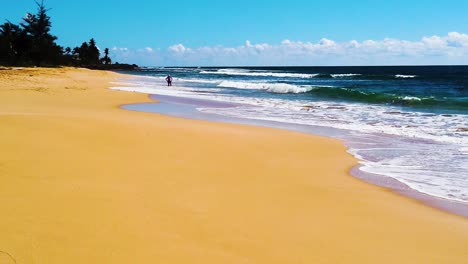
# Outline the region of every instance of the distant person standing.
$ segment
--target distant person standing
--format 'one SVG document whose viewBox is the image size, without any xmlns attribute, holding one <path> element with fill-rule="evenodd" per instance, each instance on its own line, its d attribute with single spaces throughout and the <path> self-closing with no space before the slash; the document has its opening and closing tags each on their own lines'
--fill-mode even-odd
<svg viewBox="0 0 468 264">
<path fill-rule="evenodd" d="M 165 80 L 167 81 L 167 84 L 168 86 L 172 86 L 172 81 L 173 79 L 171 75 L 168 75 Z"/>
</svg>

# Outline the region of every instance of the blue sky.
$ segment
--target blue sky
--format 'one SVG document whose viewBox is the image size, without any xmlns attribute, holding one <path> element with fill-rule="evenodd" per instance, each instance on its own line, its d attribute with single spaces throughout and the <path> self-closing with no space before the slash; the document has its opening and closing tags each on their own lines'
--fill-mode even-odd
<svg viewBox="0 0 468 264">
<path fill-rule="evenodd" d="M 99 46 L 111 48 L 114 59 L 123 62 L 133 62 L 145 65 L 206 65 L 235 63 L 245 65 L 279 64 L 292 65 L 312 65 L 343 64 L 350 65 L 395 63 L 400 64 L 461 64 L 467 59 L 465 37 L 468 32 L 468 0 L 448 0 L 404 1 L 400 0 L 348 1 L 340 0 L 314 1 L 310 0 L 266 1 L 243 0 L 231 1 L 183 1 L 135 0 L 131 1 L 91 0 L 74 1 L 46 0 L 45 4 L 50 8 L 53 25 L 53 33 L 59 37 L 58 42 L 64 46 L 76 46 L 92 37 L 96 39 Z M 0 17 L 17 23 L 26 12 L 36 12 L 34 0 L 15 0 L 2 3 Z M 385 39 L 397 40 L 402 43 L 391 43 L 392 47 L 362 45 L 367 41 L 386 44 Z M 439 37 L 421 48 L 416 47 L 424 37 Z M 350 41 L 356 41 L 359 47 L 349 51 Z M 389 49 L 400 49 L 394 45 L 404 47 L 400 53 L 388 52 Z M 332 40 L 336 45 L 330 45 L 325 40 Z M 313 46 L 322 42 L 328 45 Z M 409 47 L 405 41 L 413 43 Z M 445 50 L 443 45 L 440 41 L 445 41 Z M 295 45 L 283 45 L 291 42 Z M 301 49 L 304 54 L 297 54 Z"/>
</svg>

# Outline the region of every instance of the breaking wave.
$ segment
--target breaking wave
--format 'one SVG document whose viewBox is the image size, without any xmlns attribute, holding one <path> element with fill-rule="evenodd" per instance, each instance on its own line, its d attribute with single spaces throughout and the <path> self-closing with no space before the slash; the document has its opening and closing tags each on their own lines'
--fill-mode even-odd
<svg viewBox="0 0 468 264">
<path fill-rule="evenodd" d="M 404 78 L 402 79 L 409 78 L 415 78 L 418 76 L 416 75 L 406 75 L 399 74 L 395 75 L 395 78 Z"/>
<path fill-rule="evenodd" d="M 283 83 L 257 83 L 251 82 L 229 81 L 224 81 L 217 85 L 219 87 L 232 88 L 242 89 L 246 89 L 263 90 L 274 93 L 304 93 L 310 91 L 316 87 L 312 86 L 301 86 Z"/>
<path fill-rule="evenodd" d="M 376 104 L 382 104 L 406 106 L 417 106 L 434 107 L 438 106 L 453 107 L 468 109 L 468 101 L 458 100 L 455 98 L 444 98 L 444 100 L 432 97 L 421 97 L 406 95 L 399 95 L 387 93 L 367 92 L 360 91 L 356 89 L 340 87 L 315 87 L 309 92 L 318 95 L 321 97 L 325 97 L 335 99 L 340 99 L 348 101 Z"/>
<path fill-rule="evenodd" d="M 345 73 L 347 74 L 331 74 L 331 77 L 334 78 L 346 78 L 358 76 L 361 76 L 361 74 Z"/>
<path fill-rule="evenodd" d="M 256 71 L 252 71 L 240 69 L 220 69 L 216 71 L 202 71 L 199 73 L 204 74 L 212 74 L 223 75 L 246 76 L 250 76 L 267 77 L 290 78 L 313 78 L 317 76 L 319 74 L 312 74 L 294 73 L 280 72 Z"/>
</svg>

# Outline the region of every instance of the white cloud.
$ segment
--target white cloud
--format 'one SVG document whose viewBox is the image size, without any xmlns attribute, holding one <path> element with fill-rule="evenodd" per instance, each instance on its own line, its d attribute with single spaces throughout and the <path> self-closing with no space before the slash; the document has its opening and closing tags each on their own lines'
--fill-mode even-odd
<svg viewBox="0 0 468 264">
<path fill-rule="evenodd" d="M 336 43 L 334 41 L 324 38 L 322 38 L 319 43 L 321 44 L 319 45 L 331 47 L 333 46 L 336 46 Z"/>
<path fill-rule="evenodd" d="M 116 51 L 125 52 L 129 51 L 129 49 L 124 47 L 115 47 L 115 45 L 112 49 L 112 51 Z"/>
<path fill-rule="evenodd" d="M 172 46 L 171 47 L 170 45 L 169 50 L 174 52 L 177 53 L 182 53 L 190 51 L 190 49 L 185 48 L 185 46 L 181 44 L 177 44 Z"/>
<path fill-rule="evenodd" d="M 137 52 L 140 53 L 150 54 L 154 52 L 153 48 L 149 47 L 145 47 L 145 48 L 138 49 Z"/>
<path fill-rule="evenodd" d="M 124 47 L 115 47 L 115 46 L 111 49 L 110 56 L 113 62 L 125 63 L 129 63 L 133 64 L 134 63 L 144 65 L 153 64 L 156 60 L 152 56 L 154 52 L 151 48 L 147 48 L 135 50 Z"/>
<path fill-rule="evenodd" d="M 171 46 L 166 49 L 158 49 L 146 48 L 146 57 L 139 57 L 127 49 L 114 47 L 115 56 L 122 56 L 126 54 L 125 59 L 129 59 L 131 63 L 150 65 L 210 66 L 215 65 L 231 66 L 242 65 L 368 65 L 392 65 L 443 64 L 466 64 L 468 60 L 468 35 L 456 32 L 451 32 L 444 36 L 436 36 L 424 37 L 417 41 L 412 41 L 389 38 L 381 40 L 373 40 L 338 42 L 325 38 L 317 42 L 310 42 L 294 41 L 286 39 L 278 44 L 271 44 L 263 43 L 255 44 L 248 40 L 243 45 L 235 47 L 209 46 L 194 48 L 187 47 L 180 43 Z"/>
</svg>

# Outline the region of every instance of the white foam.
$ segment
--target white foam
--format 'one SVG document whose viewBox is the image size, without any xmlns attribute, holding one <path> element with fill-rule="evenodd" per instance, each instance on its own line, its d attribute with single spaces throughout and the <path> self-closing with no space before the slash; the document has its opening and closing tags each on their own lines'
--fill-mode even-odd
<svg viewBox="0 0 468 264">
<path fill-rule="evenodd" d="M 196 83 L 213 84 L 219 83 L 222 81 L 218 80 L 212 80 L 202 79 L 194 78 L 190 79 L 180 78 L 175 78 L 174 81 L 185 82 Z"/>
<path fill-rule="evenodd" d="M 118 83 L 122 84 L 123 83 L 129 85 L 154 85 L 156 81 L 162 85 L 166 83 L 165 78 L 167 77 L 165 76 L 138 76 L 140 77 L 136 78 L 129 82 L 130 81 L 123 81 Z M 215 80 L 196 78 L 185 78 L 173 77 L 173 83 L 180 82 L 198 83 L 209 84 L 215 84 L 221 82 L 221 80 Z M 117 82 L 112 82 L 115 83 Z"/>
<path fill-rule="evenodd" d="M 278 72 L 256 71 L 252 71 L 240 69 L 220 69 L 216 71 L 202 71 L 199 73 L 204 74 L 212 74 L 242 76 L 250 76 L 269 77 L 290 78 L 313 78 L 319 75 L 317 74 L 310 74 L 290 73 Z"/>
<path fill-rule="evenodd" d="M 289 84 L 281 83 L 255 83 L 251 82 L 229 81 L 224 81 L 217 85 L 220 87 L 224 87 L 242 89 L 246 89 L 265 90 L 269 92 L 278 93 L 302 93 L 310 91 L 315 88 L 312 86 L 298 86 Z"/>
<path fill-rule="evenodd" d="M 405 96 L 401 99 L 409 101 L 420 101 L 423 99 L 416 97 L 409 96 Z"/>
<path fill-rule="evenodd" d="M 388 163 L 384 162 L 362 162 L 363 166 L 359 169 L 365 172 L 374 174 L 383 175 L 396 179 L 413 189 L 426 194 L 437 197 L 462 202 L 468 202 L 468 190 L 461 181 L 461 184 L 456 184 L 450 179 L 454 179 L 454 175 L 449 175 L 452 173 L 436 173 L 432 170 L 428 170 L 402 165 L 395 165 L 396 160 L 393 160 Z"/>
<path fill-rule="evenodd" d="M 349 73 L 345 74 L 331 74 L 332 78 L 345 78 L 357 76 L 359 76 L 362 74 L 358 74 Z"/>
<path fill-rule="evenodd" d="M 254 118 L 282 122 L 331 127 L 355 131 L 362 131 L 372 133 L 381 133 L 393 135 L 404 136 L 410 138 L 433 140 L 437 142 L 449 143 L 463 145 L 468 145 L 468 137 L 462 132 L 457 132 L 457 127 L 464 127 L 468 126 L 468 116 L 455 114 L 450 116 L 436 115 L 438 114 L 430 115 L 421 112 L 406 112 L 396 107 L 347 103 L 340 103 L 325 101 L 316 101 L 312 104 L 308 101 L 296 101 L 266 98 L 252 98 L 231 96 L 223 99 L 221 94 L 216 97 L 235 103 L 250 104 L 262 108 L 262 110 L 254 113 Z M 235 115 L 238 117 L 242 117 L 252 109 L 240 107 L 231 112 L 222 114 Z M 279 105 L 283 108 L 281 112 L 276 111 Z M 398 115 L 392 114 L 387 114 L 390 112 L 400 113 Z M 304 107 L 309 105 L 314 106 L 311 108 Z"/>
<path fill-rule="evenodd" d="M 468 145 L 467 147 L 463 147 L 459 148 L 459 150 L 462 154 L 467 155 L 468 155 Z"/>
<path fill-rule="evenodd" d="M 394 76 L 397 78 L 414 78 L 418 76 L 416 75 L 406 75 L 398 74 Z"/>
</svg>

